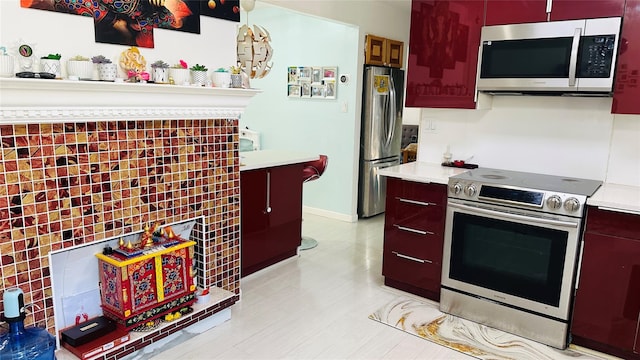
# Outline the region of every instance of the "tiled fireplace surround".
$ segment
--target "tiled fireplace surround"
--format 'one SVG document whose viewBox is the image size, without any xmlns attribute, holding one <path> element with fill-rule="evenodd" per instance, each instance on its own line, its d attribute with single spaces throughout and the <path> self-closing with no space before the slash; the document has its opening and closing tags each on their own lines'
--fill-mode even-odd
<svg viewBox="0 0 640 360">
<path fill-rule="evenodd" d="M 123 356 L 230 306 L 239 300 L 240 262 L 240 207 L 238 141 L 238 118 L 251 97 L 257 92 L 252 90 L 191 88 L 167 85 L 101 83 L 91 84 L 59 80 L 1 79 L 0 122 L 0 293 L 10 286 L 19 286 L 25 294 L 25 302 L 33 304 L 26 323 L 37 323 L 55 334 L 51 273 L 49 267 L 49 253 L 140 231 L 145 224 L 169 224 L 196 218 L 192 239 L 197 242 L 198 286 L 205 288 L 215 287 L 229 291 L 233 295 L 158 332 L 152 332 L 105 357 L 109 359 Z M 34 99 L 47 99 L 34 106 Z M 156 106 L 141 106 L 152 100 Z"/>
</svg>

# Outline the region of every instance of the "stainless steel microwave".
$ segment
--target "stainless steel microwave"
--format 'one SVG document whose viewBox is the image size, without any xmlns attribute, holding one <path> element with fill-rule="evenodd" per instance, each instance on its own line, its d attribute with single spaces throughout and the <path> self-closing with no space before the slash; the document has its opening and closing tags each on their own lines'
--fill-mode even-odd
<svg viewBox="0 0 640 360">
<path fill-rule="evenodd" d="M 547 93 L 586 93 L 607 95 L 612 93 L 617 51 L 620 35 L 621 17 L 506 25 L 484 26 L 481 32 L 481 44 L 479 54 L 477 89 L 485 92 L 526 93 L 532 92 Z"/>
</svg>

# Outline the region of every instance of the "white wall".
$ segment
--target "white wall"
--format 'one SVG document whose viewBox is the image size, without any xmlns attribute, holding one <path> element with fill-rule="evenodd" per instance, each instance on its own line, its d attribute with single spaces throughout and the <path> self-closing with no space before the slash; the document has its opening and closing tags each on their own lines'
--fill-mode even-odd
<svg viewBox="0 0 640 360">
<path fill-rule="evenodd" d="M 423 109 L 419 139 L 418 160 L 438 163 L 442 161 L 442 155 L 449 144 L 454 159 L 466 159 L 473 155 L 471 162 L 487 167 L 596 179 L 620 184 L 640 186 L 640 116 L 615 116 L 610 114 L 611 98 L 580 98 L 524 96 L 494 96 L 492 110 Z"/>
</svg>

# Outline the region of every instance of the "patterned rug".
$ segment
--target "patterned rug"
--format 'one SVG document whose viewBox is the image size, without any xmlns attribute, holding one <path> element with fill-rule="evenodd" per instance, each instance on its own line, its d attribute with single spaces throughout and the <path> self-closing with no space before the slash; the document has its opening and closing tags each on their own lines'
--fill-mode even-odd
<svg viewBox="0 0 640 360">
<path fill-rule="evenodd" d="M 369 316 L 371 319 L 411 334 L 482 360 L 508 360 L 512 359 L 523 360 L 594 360 L 611 359 L 607 357 L 600 357 L 595 354 L 589 354 L 570 348 L 562 351 L 549 346 L 457 317 L 440 312 L 437 304 L 419 301 L 407 298 L 398 298 L 387 304 Z"/>
</svg>

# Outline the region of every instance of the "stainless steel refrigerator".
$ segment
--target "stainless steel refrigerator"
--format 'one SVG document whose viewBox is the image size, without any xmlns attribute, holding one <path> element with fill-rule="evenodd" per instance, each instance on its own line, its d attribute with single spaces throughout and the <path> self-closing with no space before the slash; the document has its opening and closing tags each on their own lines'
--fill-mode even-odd
<svg viewBox="0 0 640 360">
<path fill-rule="evenodd" d="M 384 67 L 365 65 L 363 90 L 361 136 L 360 143 L 360 160 L 358 206 L 358 217 L 369 217 L 385 212 L 386 179 L 377 172 L 381 169 L 400 164 L 401 160 L 401 140 L 403 100 L 404 92 L 404 70 Z"/>
</svg>

